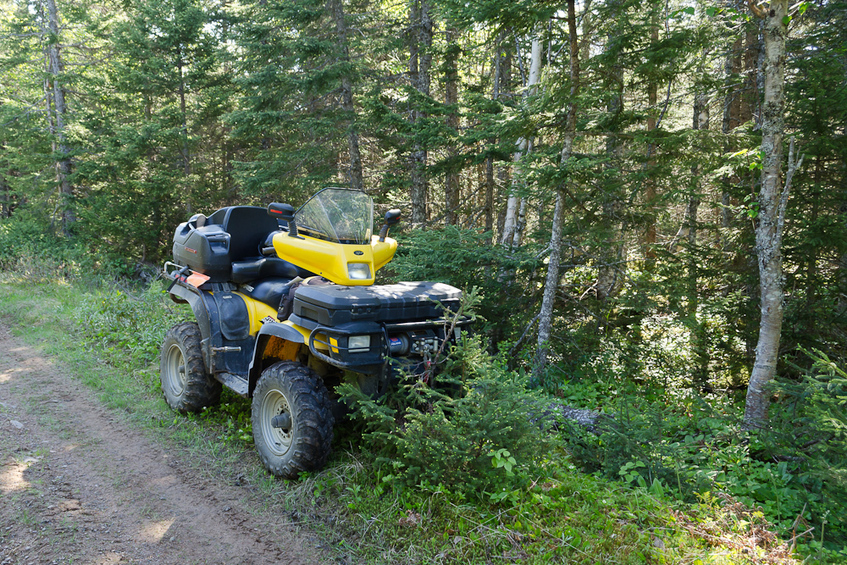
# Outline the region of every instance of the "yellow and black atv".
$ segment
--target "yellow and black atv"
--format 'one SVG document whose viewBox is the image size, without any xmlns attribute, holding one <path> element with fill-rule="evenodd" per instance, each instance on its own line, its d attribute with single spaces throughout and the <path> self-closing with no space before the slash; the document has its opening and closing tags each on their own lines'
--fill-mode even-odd
<svg viewBox="0 0 847 565">
<path fill-rule="evenodd" d="M 198 213 L 178 227 L 173 238 L 173 261 L 165 264 L 164 273 L 172 300 L 190 304 L 197 322 L 178 323 L 166 334 L 161 353 L 161 384 L 168 405 L 183 413 L 199 411 L 218 402 L 223 384 L 241 396 L 252 398 L 252 424 L 255 446 L 264 465 L 274 475 L 294 479 L 300 472 L 321 469 L 329 455 L 337 409 L 343 407 L 327 391 L 342 382 L 356 383 L 366 395 L 380 395 L 397 372 L 430 371 L 433 357 L 446 340 L 454 341 L 466 319 L 453 326 L 446 324 L 443 309 L 457 309 L 462 292 L 447 284 L 426 282 L 374 285 L 376 272 L 393 258 L 398 243 L 387 236 L 389 228 L 400 220 L 400 210 L 390 210 L 378 235 L 373 234 L 373 202 L 365 192 L 327 187 L 312 197 L 297 211 L 289 204 L 272 203 L 268 207 L 234 206 L 220 209 L 208 217 Z"/>
</svg>

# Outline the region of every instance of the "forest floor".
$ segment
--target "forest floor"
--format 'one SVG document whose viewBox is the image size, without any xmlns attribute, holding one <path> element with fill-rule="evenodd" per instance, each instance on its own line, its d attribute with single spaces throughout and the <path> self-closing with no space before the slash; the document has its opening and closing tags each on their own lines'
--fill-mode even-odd
<svg viewBox="0 0 847 565">
<path fill-rule="evenodd" d="M 199 475 L 195 465 L 182 465 L 178 455 L 123 421 L 119 413 L 105 408 L 69 371 L 10 333 L 8 327 L 0 323 L 0 528 L 0 564 L 149 564 L 276 563 L 302 564 L 327 562 L 328 553 L 321 550 L 318 538 L 293 521 L 282 519 L 279 513 L 261 512 L 252 492 L 238 484 L 227 483 Z"/>
</svg>

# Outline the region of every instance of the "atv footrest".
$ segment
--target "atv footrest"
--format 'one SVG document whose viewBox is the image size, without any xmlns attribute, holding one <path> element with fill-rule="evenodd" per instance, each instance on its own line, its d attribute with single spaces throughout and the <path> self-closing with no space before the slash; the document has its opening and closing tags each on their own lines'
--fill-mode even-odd
<svg viewBox="0 0 847 565">
<path fill-rule="evenodd" d="M 237 375 L 230 373 L 223 372 L 221 373 L 217 373 L 215 376 L 220 382 L 229 388 L 234 392 L 239 395 L 246 398 L 248 395 L 249 384 L 247 380 Z"/>
</svg>

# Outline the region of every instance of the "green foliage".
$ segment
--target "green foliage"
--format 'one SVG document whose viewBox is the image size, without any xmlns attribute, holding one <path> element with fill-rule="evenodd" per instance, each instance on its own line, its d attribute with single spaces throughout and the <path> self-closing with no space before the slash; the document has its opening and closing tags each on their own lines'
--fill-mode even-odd
<svg viewBox="0 0 847 565">
<path fill-rule="evenodd" d="M 147 366 L 157 363 L 162 341 L 168 329 L 186 318 L 186 309 L 175 306 L 158 285 L 132 292 L 111 287 L 86 295 L 79 305 L 77 311 L 79 327 L 89 341 L 96 344 L 99 351 L 117 365 L 134 365 Z M 158 387 L 158 378 L 154 384 Z"/>
<path fill-rule="evenodd" d="M 526 378 L 507 370 L 502 362 L 485 355 L 477 338 L 465 341 L 451 353 L 451 360 L 431 384 L 426 382 L 418 374 L 402 375 L 396 391 L 376 400 L 363 396 L 355 386 L 342 385 L 341 395 L 354 405 L 354 415 L 364 425 L 366 447 L 379 455 L 388 481 L 411 487 L 418 485 L 438 485 L 469 498 L 497 503 L 510 499 L 529 486 L 534 478 L 540 475 L 557 442 L 548 432 L 546 400 L 539 393 L 526 390 Z M 439 391 L 440 386 L 452 392 L 449 396 Z"/>
<path fill-rule="evenodd" d="M 416 230 L 398 235 L 398 250 L 394 260 L 384 269 L 386 278 L 393 280 L 428 280 L 448 283 L 463 289 L 478 288 L 483 300 L 477 309 L 479 317 L 474 330 L 488 333 L 496 341 L 505 337 L 512 331 L 519 331 L 535 312 L 535 308 L 528 305 L 526 293 L 528 284 L 538 266 L 538 260 L 531 254 L 532 250 L 528 247 L 510 250 L 491 244 L 492 234 L 453 226 L 447 226 L 442 229 Z"/>
<path fill-rule="evenodd" d="M 823 353 L 817 351 L 804 351 L 812 365 L 803 371 L 800 381 L 780 380 L 772 389 L 778 400 L 770 409 L 771 428 L 763 432 L 760 437 L 762 448 L 768 459 L 778 461 L 777 467 L 783 488 L 791 490 L 795 499 L 794 507 L 802 505 L 802 517 L 815 528 L 815 537 L 827 547 L 838 547 L 834 540 L 844 539 L 847 534 L 847 372 Z M 791 520 L 790 514 L 783 519 Z"/>
<path fill-rule="evenodd" d="M 13 276 L 36 282 L 45 282 L 51 280 L 77 278 L 91 273 L 96 267 L 95 261 L 80 242 L 57 234 L 51 225 L 45 222 L 45 218 L 22 209 L 15 217 L 0 220 L 0 267 Z"/>
<path fill-rule="evenodd" d="M 253 442 L 251 416 L 251 400 L 240 397 L 224 387 L 221 403 L 216 406 L 205 408 L 199 417 L 200 420 L 216 427 L 218 431 L 217 439 L 231 446 L 252 448 Z"/>
<path fill-rule="evenodd" d="M 741 404 L 714 396 L 703 398 L 690 393 L 680 394 L 645 383 L 637 387 L 625 382 L 571 382 L 559 391 L 573 405 L 602 406 L 605 413 L 590 430 L 566 421 L 562 436 L 575 463 L 586 472 L 591 472 L 660 494 L 667 494 L 691 502 L 720 493 L 757 512 L 787 535 L 802 535 L 808 544 L 803 551 L 820 550 L 823 557 L 843 550 L 845 503 L 847 499 L 847 449 L 844 405 L 847 400 L 847 374 L 824 355 L 817 352 L 809 354 L 814 363 L 801 382 L 783 380 L 772 390 L 779 400 L 770 408 L 771 428 L 753 433 L 740 431 Z"/>
<path fill-rule="evenodd" d="M 734 412 L 729 404 L 722 405 L 715 400 L 711 405 L 694 396 L 677 397 L 669 407 L 667 395 L 647 384 L 645 390 L 623 384 L 624 390 L 616 390 L 604 407 L 609 416 L 600 418 L 591 431 L 571 423 L 566 436 L 574 461 L 587 471 L 599 472 L 611 479 L 620 479 L 635 485 L 661 490 L 672 490 L 685 499 L 695 500 L 695 493 L 728 487 L 728 477 L 718 470 L 734 468 L 748 457 L 746 445 L 735 429 Z"/>
</svg>

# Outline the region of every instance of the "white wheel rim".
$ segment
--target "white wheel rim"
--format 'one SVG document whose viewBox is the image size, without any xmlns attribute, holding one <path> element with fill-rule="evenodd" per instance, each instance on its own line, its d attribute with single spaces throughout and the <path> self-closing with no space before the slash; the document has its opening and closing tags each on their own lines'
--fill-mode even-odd
<svg viewBox="0 0 847 565">
<path fill-rule="evenodd" d="M 168 393 L 174 397 L 178 397 L 182 395 L 185 389 L 186 383 L 186 376 L 185 357 L 180 347 L 176 344 L 172 344 L 168 350 L 166 355 L 165 370 L 165 385 Z"/>
<path fill-rule="evenodd" d="M 260 418 L 261 434 L 265 444 L 272 453 L 278 457 L 284 456 L 290 449 L 292 442 L 293 429 L 295 424 L 288 401 L 278 389 L 267 391 L 262 400 Z M 274 417 L 287 412 L 291 418 L 290 426 L 286 429 L 274 427 L 271 422 Z"/>
</svg>

